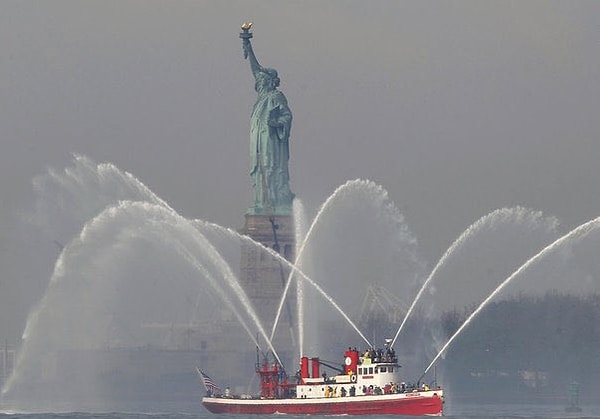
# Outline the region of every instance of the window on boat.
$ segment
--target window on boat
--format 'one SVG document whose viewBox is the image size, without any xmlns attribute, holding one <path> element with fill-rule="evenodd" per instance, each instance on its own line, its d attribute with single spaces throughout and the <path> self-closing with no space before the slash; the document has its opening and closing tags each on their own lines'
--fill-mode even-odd
<svg viewBox="0 0 600 419">
<path fill-rule="evenodd" d="M 387 371 L 386 367 L 381 367 L 380 370 L 381 373 L 385 373 Z"/>
<path fill-rule="evenodd" d="M 389 367 L 389 372 L 392 373 L 393 371 L 393 367 Z"/>
<path fill-rule="evenodd" d="M 373 374 L 373 367 L 369 367 L 369 374 Z"/>
<path fill-rule="evenodd" d="M 363 374 L 363 369 L 362 368 L 358 368 L 358 374 L 361 375 Z"/>
<path fill-rule="evenodd" d="M 378 373 L 378 369 L 376 366 L 374 372 L 376 374 Z"/>
</svg>

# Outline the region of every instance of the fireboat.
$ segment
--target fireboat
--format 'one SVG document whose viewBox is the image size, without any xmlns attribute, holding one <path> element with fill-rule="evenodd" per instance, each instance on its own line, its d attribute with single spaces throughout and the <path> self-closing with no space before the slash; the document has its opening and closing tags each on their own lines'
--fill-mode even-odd
<svg viewBox="0 0 600 419">
<path fill-rule="evenodd" d="M 243 395 L 233 395 L 227 389 L 223 395 L 219 389 L 209 378 L 211 386 L 207 386 L 206 375 L 202 373 L 207 394 L 202 400 L 204 407 L 212 413 L 245 414 L 265 414 L 376 415 L 381 414 L 427 416 L 441 416 L 443 412 L 443 389 L 434 382 L 431 387 L 425 384 L 408 384 L 401 380 L 399 364 L 393 348 L 386 346 L 386 349 L 369 349 L 362 353 L 352 347 L 345 351 L 343 367 L 338 374 L 330 377 L 321 373 L 320 365 L 332 367 L 316 358 L 301 357 L 299 371 L 290 379 L 281 365 L 266 354 L 260 363 L 257 350 L 256 372 L 260 379 L 260 395 L 255 396 Z"/>
</svg>

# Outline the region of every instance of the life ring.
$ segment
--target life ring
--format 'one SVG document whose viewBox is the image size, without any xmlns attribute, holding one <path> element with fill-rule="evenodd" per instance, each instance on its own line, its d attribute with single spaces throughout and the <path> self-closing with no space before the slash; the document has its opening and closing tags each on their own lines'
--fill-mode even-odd
<svg viewBox="0 0 600 419">
<path fill-rule="evenodd" d="M 352 374 L 350 380 L 352 383 L 356 383 L 357 379 L 357 376 L 354 374 Z"/>
</svg>

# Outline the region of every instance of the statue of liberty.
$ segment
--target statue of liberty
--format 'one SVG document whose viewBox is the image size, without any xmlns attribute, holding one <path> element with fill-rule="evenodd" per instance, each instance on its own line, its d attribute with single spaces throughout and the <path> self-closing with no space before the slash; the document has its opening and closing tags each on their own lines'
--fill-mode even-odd
<svg viewBox="0 0 600 419">
<path fill-rule="evenodd" d="M 250 174 L 253 182 L 254 200 L 253 205 L 247 212 L 251 214 L 290 214 L 292 209 L 292 202 L 294 195 L 289 188 L 289 172 L 288 168 L 289 152 L 289 139 L 292 119 L 292 115 L 287 103 L 286 96 L 276 88 L 281 84 L 276 69 L 262 67 L 254 54 L 250 40 L 253 34 L 249 32 L 252 23 L 244 23 L 240 35 L 243 42 L 244 57 L 249 59 L 250 65 L 255 81 L 255 89 L 258 95 L 251 117 L 250 142 Z"/>
</svg>

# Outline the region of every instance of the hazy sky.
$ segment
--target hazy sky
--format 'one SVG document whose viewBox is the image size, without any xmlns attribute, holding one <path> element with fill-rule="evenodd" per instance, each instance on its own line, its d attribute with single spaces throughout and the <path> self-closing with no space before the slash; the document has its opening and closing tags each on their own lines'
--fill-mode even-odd
<svg viewBox="0 0 600 419">
<path fill-rule="evenodd" d="M 401 210 L 431 266 L 459 234 L 480 217 L 500 207 L 522 205 L 558 217 L 566 231 L 600 215 L 600 81 L 600 1 L 301 1 L 1 0 L 0 11 L 0 339 L 18 337 L 26 313 L 49 278 L 58 249 L 54 243 L 29 235 L 24 215 L 34 210 L 35 194 L 31 179 L 52 167 L 59 171 L 72 164 L 72 153 L 80 153 L 98 162 L 111 162 L 137 177 L 181 214 L 240 229 L 250 198 L 248 144 L 249 116 L 255 97 L 251 73 L 242 53 L 238 26 L 247 19 L 254 22 L 254 49 L 262 65 L 277 68 L 293 114 L 290 164 L 292 189 L 312 212 L 346 179 L 366 178 L 383 185 Z"/>
</svg>

